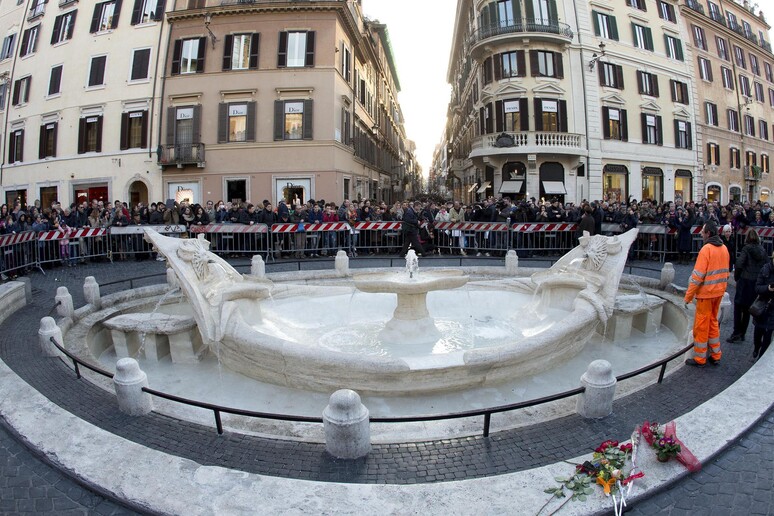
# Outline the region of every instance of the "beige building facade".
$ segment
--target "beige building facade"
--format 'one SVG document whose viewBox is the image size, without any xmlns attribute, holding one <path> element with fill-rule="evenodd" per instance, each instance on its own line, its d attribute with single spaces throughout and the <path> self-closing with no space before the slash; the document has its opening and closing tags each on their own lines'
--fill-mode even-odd
<svg viewBox="0 0 774 516">
<path fill-rule="evenodd" d="M 760 13 L 756 13 L 749 8 L 731 1 L 709 0 L 705 2 L 691 0 L 679 5 L 690 36 L 689 44 L 694 55 L 697 80 L 697 119 L 700 165 L 703 170 L 704 183 L 701 190 L 708 199 L 719 201 L 724 204 L 731 200 L 740 201 L 770 200 L 774 181 L 770 173 L 770 157 L 774 152 L 774 57 L 769 37 L 770 27 Z"/>
<path fill-rule="evenodd" d="M 6 42 L 13 33 L 14 41 L 3 52 L 0 67 L 10 68 L 3 99 L 3 140 L 2 186 L 6 203 L 18 198 L 31 205 L 37 199 L 45 206 L 56 200 L 66 205 L 93 199 L 144 202 L 161 195 L 161 173 L 152 144 L 158 124 L 159 44 L 166 27 L 163 20 L 164 1 L 140 0 L 123 3 L 119 0 L 81 3 L 69 0 L 50 2 L 31 0 L 12 12 L 19 17 L 6 34 Z"/>
<path fill-rule="evenodd" d="M 448 77 L 453 89 L 444 139 L 433 166 L 442 183 L 458 197 L 469 201 L 490 195 L 543 198 L 556 197 L 565 201 L 648 199 L 660 203 L 676 200 L 696 200 L 707 196 L 707 184 L 717 180 L 703 163 L 704 137 L 699 131 L 703 119 L 704 99 L 710 94 L 692 40 L 693 33 L 684 8 L 671 0 L 574 1 L 570 0 L 459 0 Z M 765 107 L 760 101 L 754 108 L 756 129 Z M 753 30 L 768 34 L 768 29 L 758 21 Z M 760 160 L 762 138 L 752 146 Z M 764 59 L 761 54 L 760 71 L 765 83 Z M 754 50 L 763 55 L 765 44 Z M 749 37 L 744 55 L 751 51 Z M 729 181 L 722 186 L 729 192 Z"/>
<path fill-rule="evenodd" d="M 199 201 L 214 200 L 260 203 L 263 199 L 275 204 L 282 198 L 289 203 L 324 200 L 340 203 L 345 199 L 376 199 L 390 201 L 410 196 L 414 177 L 420 173 L 414 157 L 413 144 L 407 139 L 397 95 L 400 89 L 386 26 L 364 19 L 359 1 L 326 2 L 209 2 L 198 5 L 180 1 L 167 13 L 171 28 L 163 89 L 164 111 L 161 123 L 160 162 L 163 169 L 163 186 L 166 197 Z"/>
</svg>

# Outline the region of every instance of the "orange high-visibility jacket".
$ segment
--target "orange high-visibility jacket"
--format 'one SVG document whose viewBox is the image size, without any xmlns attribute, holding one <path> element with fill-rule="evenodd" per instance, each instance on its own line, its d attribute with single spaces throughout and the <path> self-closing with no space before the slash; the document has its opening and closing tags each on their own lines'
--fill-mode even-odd
<svg viewBox="0 0 774 516">
<path fill-rule="evenodd" d="M 697 258 L 695 266 L 690 279 L 687 291 L 684 298 L 686 303 L 690 303 L 695 298 L 702 299 L 720 297 L 725 293 L 729 274 L 729 252 L 719 237 L 712 237 L 701 249 Z"/>
</svg>

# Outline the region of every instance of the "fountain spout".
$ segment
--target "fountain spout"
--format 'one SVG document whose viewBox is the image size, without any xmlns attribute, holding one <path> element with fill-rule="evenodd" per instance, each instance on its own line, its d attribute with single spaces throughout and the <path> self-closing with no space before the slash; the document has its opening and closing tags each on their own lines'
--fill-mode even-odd
<svg viewBox="0 0 774 516">
<path fill-rule="evenodd" d="M 418 269 L 418 258 L 415 251 L 412 249 L 407 252 L 406 259 L 406 269 L 409 274 L 409 278 L 413 280 L 414 274 Z"/>
</svg>

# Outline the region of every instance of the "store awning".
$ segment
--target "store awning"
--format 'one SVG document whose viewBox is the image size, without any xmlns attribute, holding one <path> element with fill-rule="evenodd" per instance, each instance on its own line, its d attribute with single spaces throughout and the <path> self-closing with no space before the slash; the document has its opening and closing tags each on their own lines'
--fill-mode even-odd
<svg viewBox="0 0 774 516">
<path fill-rule="evenodd" d="M 508 180 L 509 181 L 503 181 L 498 193 L 510 193 L 517 194 L 521 191 L 524 181 Z"/>
<path fill-rule="evenodd" d="M 563 182 L 559 181 L 542 181 L 542 183 L 545 194 L 550 195 L 566 195 L 566 190 Z"/>
<path fill-rule="evenodd" d="M 469 187 L 468 192 L 468 193 L 472 193 L 478 187 L 478 183 L 475 183 Z"/>
<path fill-rule="evenodd" d="M 477 193 L 484 193 L 487 189 L 491 187 L 491 182 L 489 181 L 485 181 L 482 185 L 477 191 Z"/>
</svg>

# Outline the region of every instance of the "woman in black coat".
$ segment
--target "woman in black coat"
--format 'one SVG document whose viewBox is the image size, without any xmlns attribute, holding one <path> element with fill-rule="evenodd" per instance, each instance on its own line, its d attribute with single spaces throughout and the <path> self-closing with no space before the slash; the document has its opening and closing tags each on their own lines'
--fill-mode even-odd
<svg viewBox="0 0 774 516">
<path fill-rule="evenodd" d="M 767 308 L 762 315 L 754 319 L 754 345 L 753 358 L 758 359 L 768 348 L 774 332 L 774 307 L 772 301 L 774 298 L 774 255 L 772 255 L 772 259 L 767 261 L 766 265 L 762 268 L 757 280 L 755 288 L 756 294 L 762 298 L 768 301 Z"/>
<path fill-rule="evenodd" d="M 728 338 L 727 342 L 731 343 L 744 340 L 750 317 L 749 310 L 750 305 L 755 301 L 756 295 L 755 287 L 760 271 L 769 260 L 766 252 L 760 244 L 760 240 L 757 231 L 751 228 L 747 233 L 745 244 L 735 264 L 734 275 L 736 282 L 736 287 L 734 301 L 734 329 L 732 335 Z"/>
</svg>

